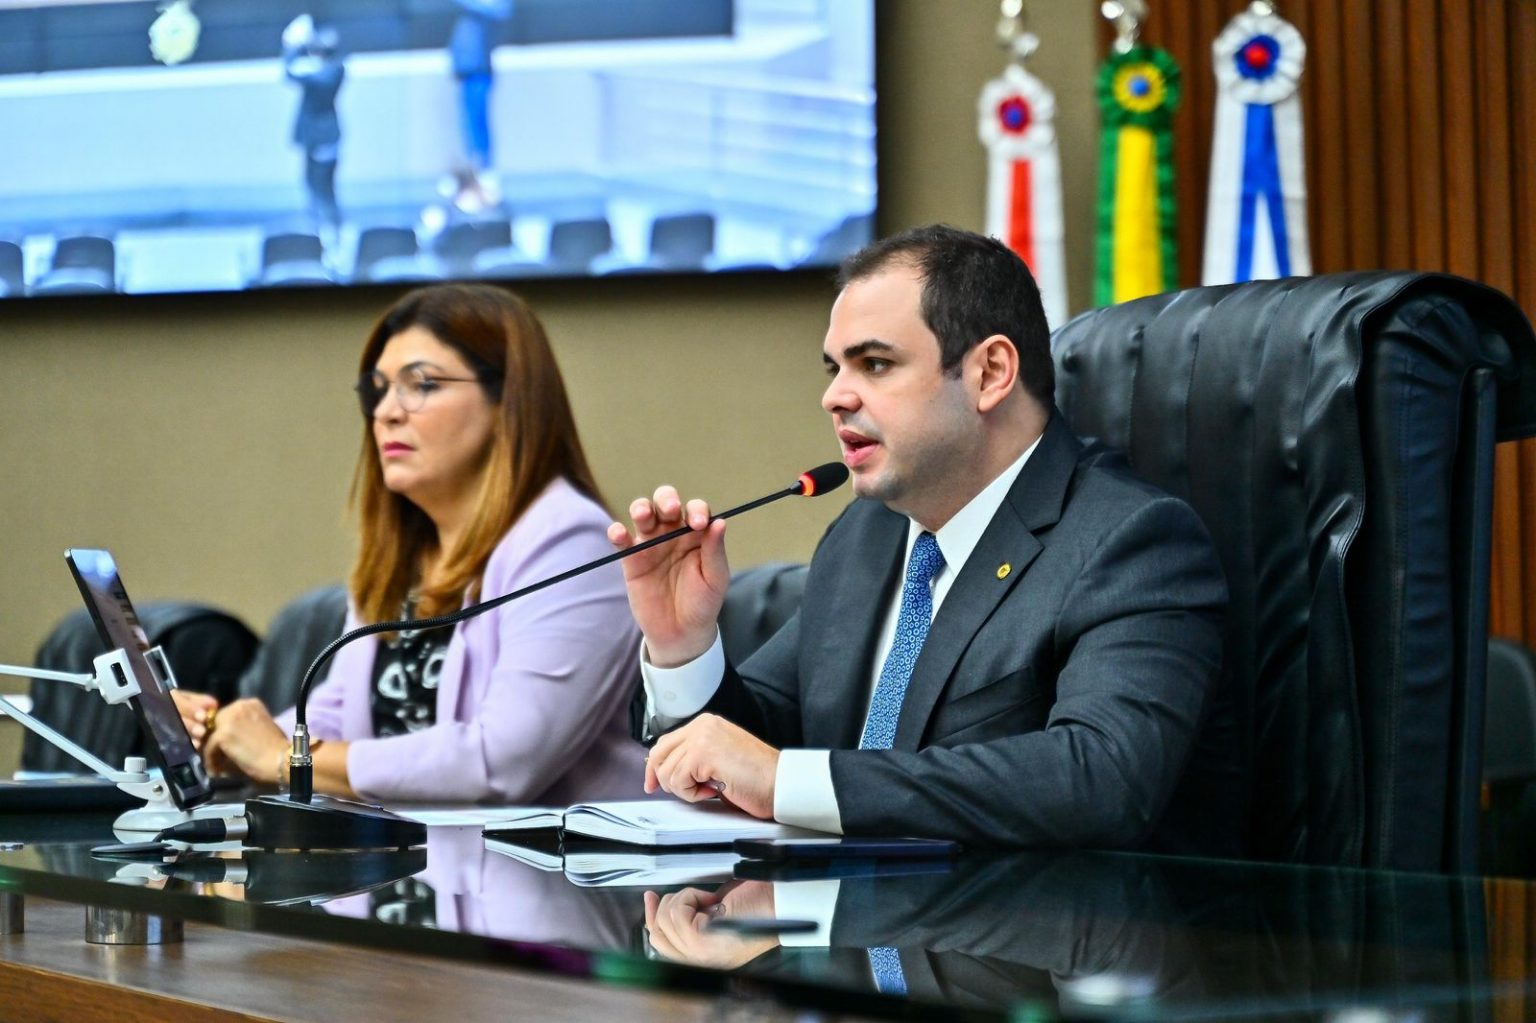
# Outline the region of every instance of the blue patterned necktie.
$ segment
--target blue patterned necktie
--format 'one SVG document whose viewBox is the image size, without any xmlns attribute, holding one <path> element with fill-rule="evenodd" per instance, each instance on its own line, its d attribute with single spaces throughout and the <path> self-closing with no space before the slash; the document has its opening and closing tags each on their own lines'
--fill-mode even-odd
<svg viewBox="0 0 1536 1023">
<path fill-rule="evenodd" d="M 867 952 L 876 989 L 879 993 L 893 995 L 906 995 L 908 991 L 903 969 L 900 962 L 898 949 L 893 947 L 869 947 Z"/>
<path fill-rule="evenodd" d="M 880 672 L 859 749 L 892 749 L 904 696 L 915 665 L 930 627 L 932 616 L 931 582 L 944 566 L 944 559 L 933 533 L 923 532 L 918 536 L 908 561 L 894 640 Z"/>
</svg>

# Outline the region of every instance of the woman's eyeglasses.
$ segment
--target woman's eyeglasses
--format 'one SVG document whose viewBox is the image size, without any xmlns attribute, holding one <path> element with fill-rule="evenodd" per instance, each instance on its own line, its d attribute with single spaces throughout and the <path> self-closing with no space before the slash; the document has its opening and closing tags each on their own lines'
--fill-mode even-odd
<svg viewBox="0 0 1536 1023">
<path fill-rule="evenodd" d="M 403 371 L 397 380 L 392 382 L 383 374 L 377 371 L 363 374 L 356 383 L 355 389 L 364 418 L 371 420 L 387 392 L 392 388 L 402 409 L 411 413 L 421 411 L 430 396 L 447 383 L 482 383 L 478 378 L 461 378 L 431 375 L 419 368 L 412 367 Z"/>
</svg>

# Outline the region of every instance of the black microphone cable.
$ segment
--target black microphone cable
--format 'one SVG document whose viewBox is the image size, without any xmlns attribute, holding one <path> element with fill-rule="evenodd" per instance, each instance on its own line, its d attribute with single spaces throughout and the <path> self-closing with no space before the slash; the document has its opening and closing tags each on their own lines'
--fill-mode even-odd
<svg viewBox="0 0 1536 1023">
<path fill-rule="evenodd" d="M 451 613 L 427 618 L 384 622 L 362 626 L 344 634 L 324 647 L 305 672 L 296 697 L 295 721 L 289 758 L 290 788 L 289 798 L 294 802 L 309 803 L 313 795 L 313 766 L 306 720 L 307 699 L 317 673 L 336 652 L 357 639 L 385 632 L 434 629 L 451 626 L 553 585 L 694 532 L 686 525 L 661 535 L 511 592 Z M 723 520 L 789 496 L 817 497 L 841 486 L 849 476 L 849 469 L 842 462 L 831 462 L 806 471 L 789 487 L 711 516 L 710 521 Z"/>
</svg>

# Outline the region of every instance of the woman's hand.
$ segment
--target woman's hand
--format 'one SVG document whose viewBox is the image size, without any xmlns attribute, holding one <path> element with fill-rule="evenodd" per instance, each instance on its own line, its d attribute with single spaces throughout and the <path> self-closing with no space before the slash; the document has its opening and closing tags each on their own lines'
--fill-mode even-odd
<svg viewBox="0 0 1536 1023">
<path fill-rule="evenodd" d="M 185 727 L 196 748 L 200 751 L 207 735 L 209 722 L 215 718 L 219 705 L 215 698 L 207 694 L 192 692 L 178 688 L 171 690 L 171 695 Z"/>
<path fill-rule="evenodd" d="M 238 700 L 219 709 L 214 727 L 205 740 L 202 751 L 210 770 L 216 773 L 229 773 L 234 770 L 257 782 L 275 785 L 278 781 L 279 762 L 289 747 L 289 741 L 261 701 L 249 698 Z"/>
</svg>

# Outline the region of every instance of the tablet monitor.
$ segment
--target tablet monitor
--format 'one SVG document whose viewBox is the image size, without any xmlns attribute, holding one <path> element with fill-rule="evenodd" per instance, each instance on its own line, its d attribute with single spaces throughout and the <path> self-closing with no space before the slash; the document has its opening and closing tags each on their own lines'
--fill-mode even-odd
<svg viewBox="0 0 1536 1023">
<path fill-rule="evenodd" d="M 161 766 L 167 785 L 177 805 L 185 809 L 209 801 L 212 790 L 206 769 L 188 734 L 169 691 L 172 685 L 169 670 L 156 671 L 152 663 L 164 664 L 163 653 L 152 649 L 127 593 L 111 553 L 101 549 L 71 549 L 64 555 L 98 632 L 108 650 L 121 649 L 139 692 L 128 700 L 138 720 L 152 758 Z"/>
</svg>

